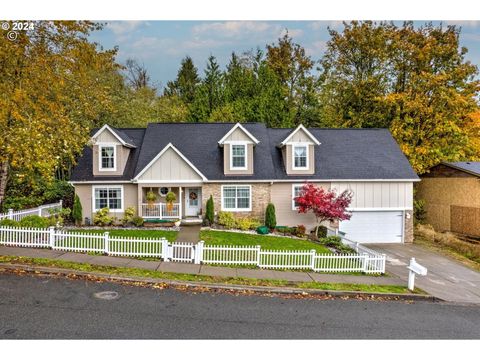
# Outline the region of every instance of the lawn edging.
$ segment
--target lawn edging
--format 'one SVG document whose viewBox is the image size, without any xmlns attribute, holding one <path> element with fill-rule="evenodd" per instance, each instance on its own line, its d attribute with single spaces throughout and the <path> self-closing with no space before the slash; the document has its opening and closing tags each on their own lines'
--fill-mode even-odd
<svg viewBox="0 0 480 360">
<path fill-rule="evenodd" d="M 329 290 L 289 286 L 290 282 L 280 286 L 275 286 L 221 283 L 221 279 L 228 281 L 235 278 L 223 278 L 203 275 L 196 277 L 220 281 L 196 281 L 147 277 L 115 274 L 99 271 L 86 271 L 53 266 L 44 266 L 33 264 L 24 264 L 4 262 L 0 262 L 0 272 L 20 272 L 34 275 L 59 276 L 95 281 L 101 280 L 122 283 L 133 286 L 144 286 L 156 288 L 164 288 L 169 287 L 182 290 L 188 289 L 194 291 L 214 291 L 237 292 L 247 294 L 271 294 L 309 297 L 334 298 L 353 298 L 367 300 L 383 299 L 388 300 L 400 300 L 437 302 L 442 300 L 427 294 L 378 292 L 342 290 Z M 268 283 L 282 283 L 276 280 L 265 280 L 249 279 L 253 282 Z M 237 278 L 235 279 L 248 282 L 248 278 Z M 328 285 L 343 285 L 341 284 L 324 284 Z M 177 274 L 183 277 L 187 274 Z M 26 260 L 31 258 L 22 257 Z M 313 283 L 321 285 L 323 283 Z M 116 268 L 120 270 L 124 268 Z M 176 275 L 171 273 L 168 275 Z"/>
</svg>

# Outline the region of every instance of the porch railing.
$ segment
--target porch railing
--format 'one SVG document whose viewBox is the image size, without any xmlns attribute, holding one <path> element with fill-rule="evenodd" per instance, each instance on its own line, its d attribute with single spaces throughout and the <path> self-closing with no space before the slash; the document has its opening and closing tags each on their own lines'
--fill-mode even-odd
<svg viewBox="0 0 480 360">
<path fill-rule="evenodd" d="M 180 203 L 173 203 L 170 210 L 168 205 L 164 203 L 157 203 L 153 204 L 142 204 L 142 218 L 157 218 L 162 219 L 167 218 L 180 218 Z"/>
</svg>

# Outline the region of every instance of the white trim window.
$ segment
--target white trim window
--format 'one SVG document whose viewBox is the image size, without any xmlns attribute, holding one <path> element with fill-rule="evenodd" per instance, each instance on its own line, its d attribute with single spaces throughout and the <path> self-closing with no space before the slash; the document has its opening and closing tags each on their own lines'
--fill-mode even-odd
<svg viewBox="0 0 480 360">
<path fill-rule="evenodd" d="M 251 185 L 222 185 L 222 194 L 221 199 L 222 211 L 251 211 Z"/>
<path fill-rule="evenodd" d="M 304 185 L 302 184 L 292 184 L 292 210 L 298 210 L 298 206 L 294 198 L 299 196 L 301 192 Z"/>
<path fill-rule="evenodd" d="M 97 211 L 103 208 L 109 208 L 111 212 L 123 212 L 123 186 L 94 186 L 92 189 L 93 195 L 92 193 L 94 211 Z"/>
<path fill-rule="evenodd" d="M 308 169 L 309 164 L 308 153 L 308 144 L 295 144 L 297 145 L 292 145 L 292 165 L 293 169 L 304 169 L 302 170 Z"/>
<path fill-rule="evenodd" d="M 247 144 L 245 143 L 231 143 L 230 146 L 231 146 L 230 157 L 230 168 L 234 170 L 246 170 L 247 168 Z"/>
<path fill-rule="evenodd" d="M 116 171 L 116 145 L 112 145 L 108 144 L 110 145 L 99 145 L 99 169 L 103 171 Z"/>
</svg>

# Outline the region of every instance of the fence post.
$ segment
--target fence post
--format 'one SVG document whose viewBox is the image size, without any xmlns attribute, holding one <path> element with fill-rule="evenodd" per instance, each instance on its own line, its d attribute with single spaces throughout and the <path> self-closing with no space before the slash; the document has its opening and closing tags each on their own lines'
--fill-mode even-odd
<svg viewBox="0 0 480 360">
<path fill-rule="evenodd" d="M 382 254 L 382 264 L 381 269 L 382 267 L 381 271 L 384 275 L 385 271 L 386 263 L 386 254 Z"/>
<path fill-rule="evenodd" d="M 162 257 L 164 262 L 168 262 L 170 261 L 169 257 L 169 253 L 168 248 L 169 248 L 169 244 L 168 240 L 164 239 L 162 241 L 162 253 L 161 257 Z"/>
<path fill-rule="evenodd" d="M 203 260 L 203 249 L 204 241 L 201 241 L 195 245 L 195 254 L 194 263 L 197 264 L 201 264 L 201 263 Z"/>
<path fill-rule="evenodd" d="M 257 266 L 260 267 L 261 255 L 260 257 L 261 246 L 259 245 L 256 246 L 257 252 Z"/>
<path fill-rule="evenodd" d="M 38 216 L 42 217 L 40 216 L 42 216 L 42 212 L 43 206 L 42 204 L 38 209 Z"/>
<path fill-rule="evenodd" d="M 63 200 L 62 198 L 59 202 L 60 209 L 64 208 L 63 207 Z"/>
<path fill-rule="evenodd" d="M 105 248 L 104 250 L 107 255 L 109 254 L 109 232 L 105 232 L 104 235 L 104 243 L 105 241 L 104 248 Z"/>
<path fill-rule="evenodd" d="M 49 227 L 49 244 L 52 249 L 53 250 L 55 246 L 55 227 L 51 226 L 53 227 Z"/>
<path fill-rule="evenodd" d="M 368 255 L 367 253 L 363 253 L 363 272 L 367 273 L 368 269 Z"/>
<path fill-rule="evenodd" d="M 312 271 L 315 271 L 315 258 L 316 252 L 313 248 L 311 251 L 311 267 Z"/>
<path fill-rule="evenodd" d="M 8 209 L 8 219 L 13 220 L 13 209 Z"/>
</svg>

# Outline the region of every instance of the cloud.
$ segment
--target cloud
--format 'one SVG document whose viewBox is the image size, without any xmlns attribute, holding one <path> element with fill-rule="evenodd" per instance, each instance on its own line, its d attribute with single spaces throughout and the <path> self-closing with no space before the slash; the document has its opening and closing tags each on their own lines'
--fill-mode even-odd
<svg viewBox="0 0 480 360">
<path fill-rule="evenodd" d="M 476 21 L 472 21 L 454 20 L 449 20 L 445 22 L 445 23 L 449 25 L 455 25 L 460 26 L 464 28 L 476 28 L 480 27 L 480 21 L 474 20 Z"/>
<path fill-rule="evenodd" d="M 122 35 L 127 34 L 133 31 L 139 27 L 142 23 L 142 21 L 114 21 L 108 23 L 107 26 L 115 35 Z"/>
<path fill-rule="evenodd" d="M 319 41 L 315 41 L 307 46 L 305 50 L 307 54 L 308 55 L 312 57 L 318 57 L 322 55 L 324 55 L 323 54 L 327 48 L 327 41 L 323 40 L 317 40 Z"/>
<path fill-rule="evenodd" d="M 308 27 L 313 30 L 326 30 L 328 26 L 329 27 L 333 29 L 338 29 L 342 27 L 343 25 L 343 21 L 313 21 L 308 24 Z"/>
<path fill-rule="evenodd" d="M 284 35 L 285 31 L 285 27 L 281 25 L 270 22 L 258 21 L 226 21 L 222 22 L 203 23 L 192 27 L 192 33 L 195 38 L 200 38 L 206 36 L 228 40 L 251 39 L 270 39 L 274 37 L 280 37 Z M 299 29 L 287 29 L 291 37 L 299 37 L 303 35 L 303 30 Z"/>
</svg>

